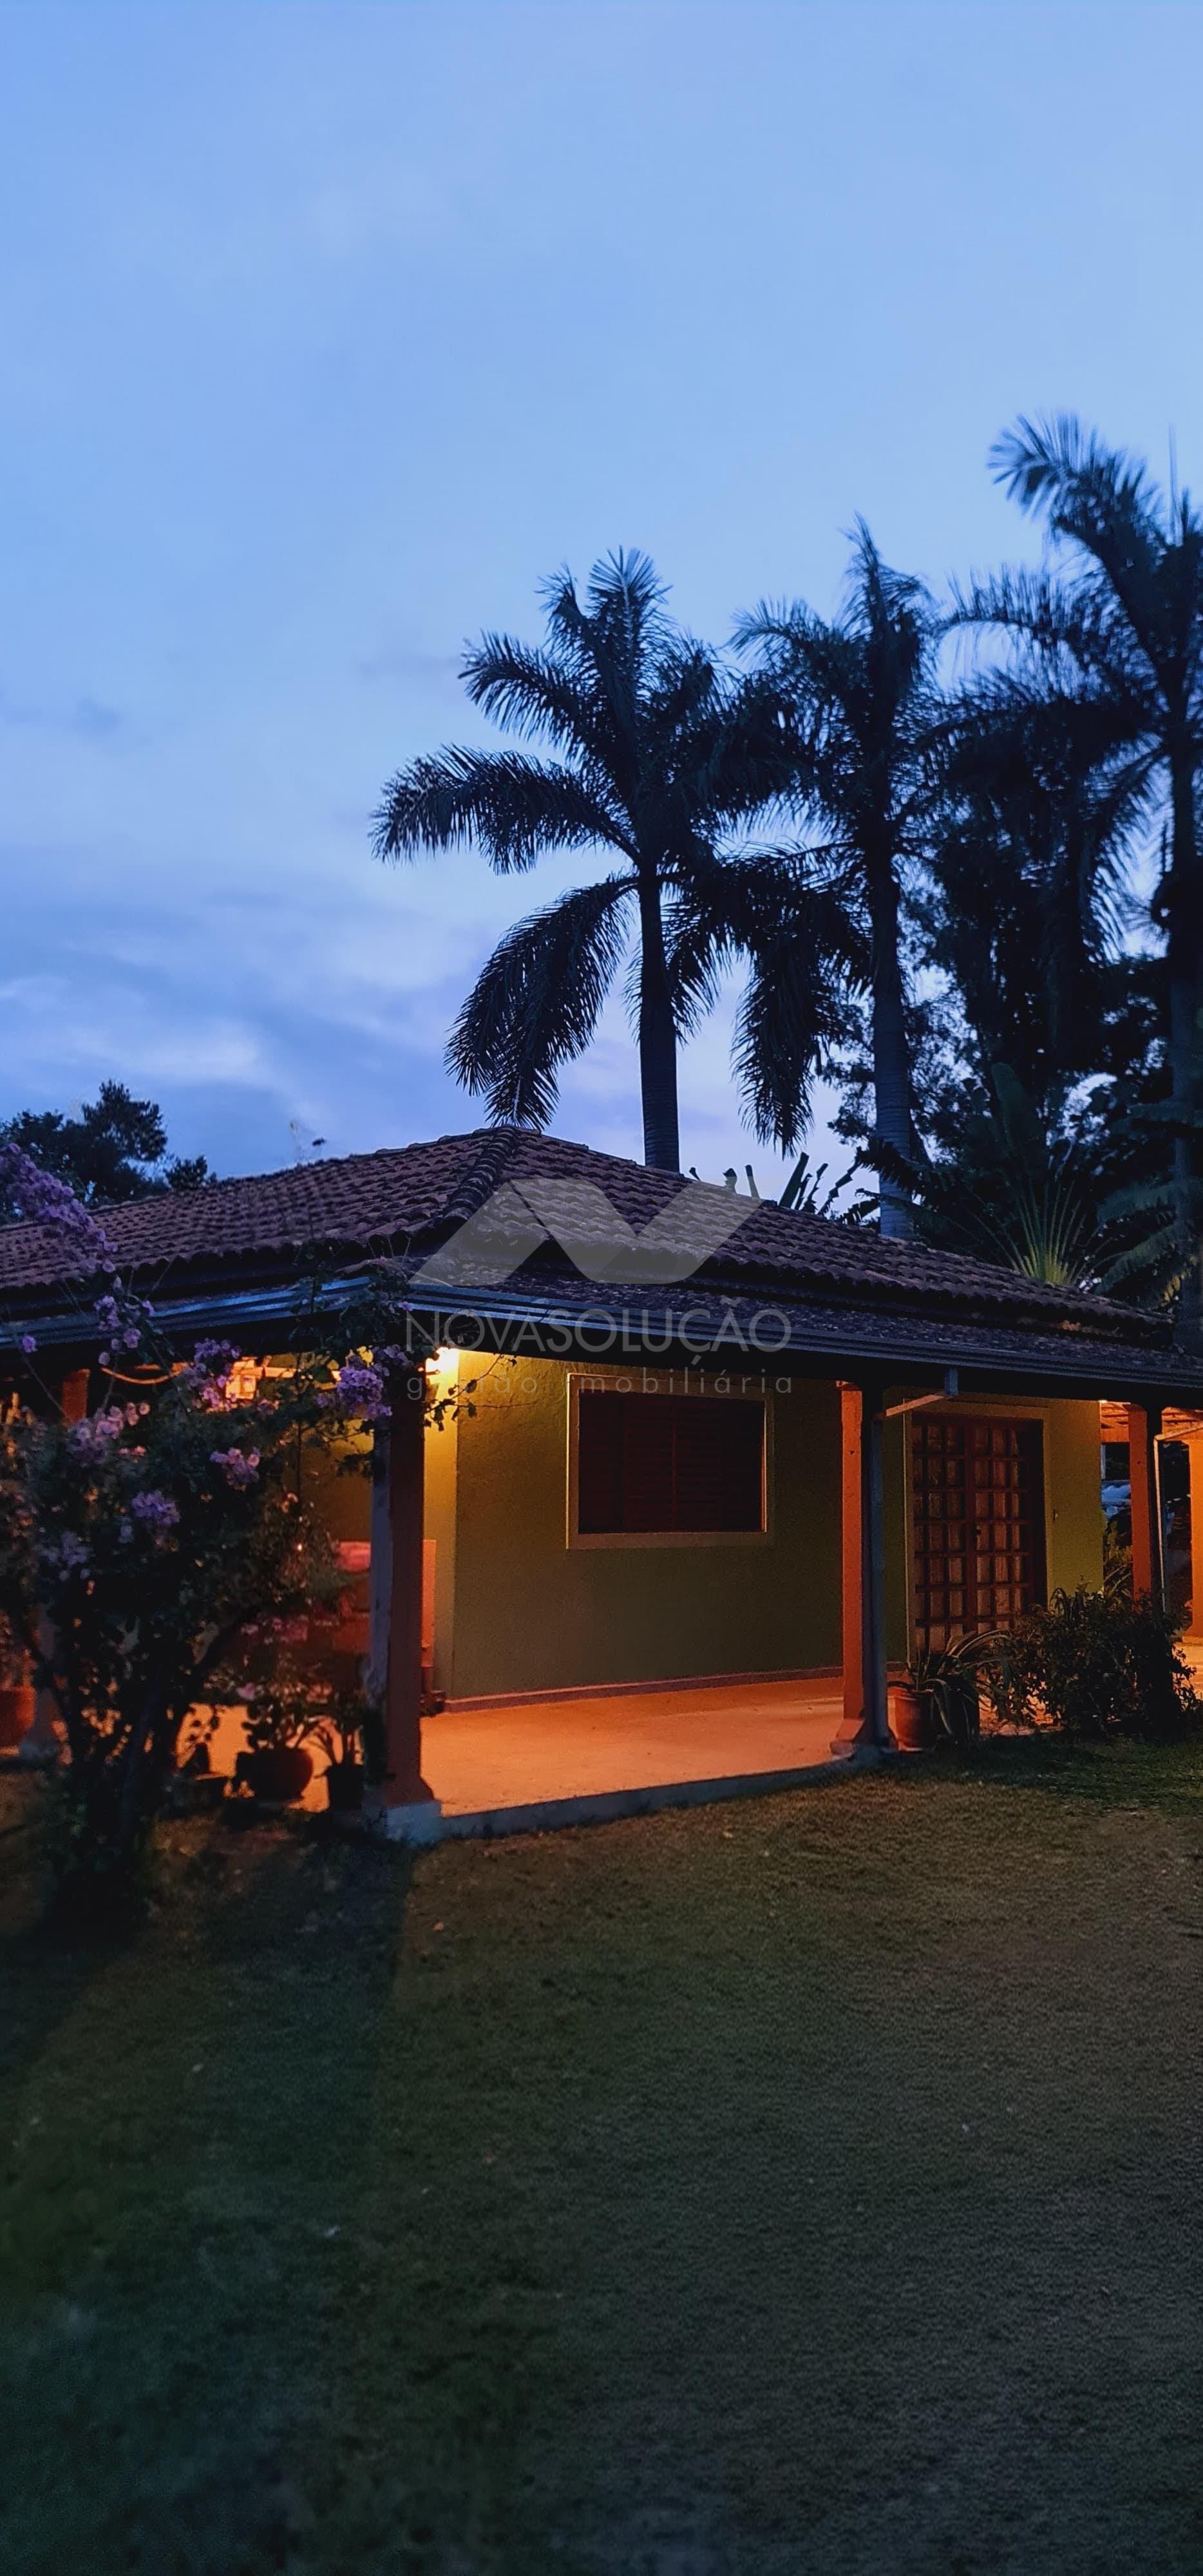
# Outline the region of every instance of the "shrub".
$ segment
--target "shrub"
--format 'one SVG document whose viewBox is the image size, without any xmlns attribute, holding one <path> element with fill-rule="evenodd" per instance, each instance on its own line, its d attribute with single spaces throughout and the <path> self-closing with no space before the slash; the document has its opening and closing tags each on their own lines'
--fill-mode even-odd
<svg viewBox="0 0 1203 2576">
<path fill-rule="evenodd" d="M 134 1875 L 174 1766 L 181 1727 L 249 1625 L 285 1619 L 337 1580 L 327 1542 L 306 1501 L 301 1465 L 306 1447 L 326 1437 L 313 1378 L 301 1370 L 241 1403 L 230 1401 L 228 1355 L 203 1345 L 195 1361 L 137 1400 L 106 1405 L 75 1423 L 15 1410 L 0 1429 L 0 1610 L 33 1659 L 38 1681 L 52 1692 L 66 1738 L 59 1854 L 66 1875 L 83 1880 Z"/>
<path fill-rule="evenodd" d="M 1001 1639 L 982 1679 L 1000 1720 L 1055 1729 L 1070 1737 L 1103 1741 L 1114 1736 L 1164 1741 L 1181 1737 L 1203 1721 L 1203 1707 L 1179 1641 L 1179 1622 L 1147 1597 L 1137 1602 L 1126 1588 L 1114 1583 L 1100 1592 L 1085 1586 L 1055 1592 L 1047 1609 L 1032 1610 L 1009 1636 Z"/>
</svg>

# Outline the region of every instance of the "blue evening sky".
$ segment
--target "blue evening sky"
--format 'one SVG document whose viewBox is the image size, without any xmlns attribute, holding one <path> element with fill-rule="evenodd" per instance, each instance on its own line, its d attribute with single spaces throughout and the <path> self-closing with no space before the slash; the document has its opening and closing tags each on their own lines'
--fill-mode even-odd
<svg viewBox="0 0 1203 2576">
<path fill-rule="evenodd" d="M 230 1171 L 271 1167 L 317 1135 L 344 1152 L 479 1123 L 440 1065 L 448 1021 L 497 933 L 583 867 L 499 881 L 472 855 L 387 873 L 368 856 L 367 817 L 390 770 L 443 739 L 488 737 L 454 678 L 461 641 L 485 625 L 536 632 L 539 577 L 623 543 L 651 550 L 687 623 L 719 640 L 739 607 L 785 590 L 833 605 L 853 513 L 863 511 L 888 558 L 933 578 L 1033 549 L 1035 538 L 987 479 L 987 445 L 1015 412 L 1071 406 L 1163 464 L 1173 428 L 1183 477 L 1203 483 L 1203 197 L 1197 181 L 1203 11 L 1153 0 L 948 0 L 948 5 L 700 0 L 371 0 L 157 0 L 8 0 L 0 11 L 0 483 L 7 529 L 0 645 L 0 1110 L 78 1102 L 108 1073 L 163 1101 L 174 1145 Z M 634 1052 L 616 999 L 597 1046 L 564 1084 L 558 1130 L 621 1151 L 640 1151 Z M 711 1175 L 751 1152 L 764 1186 L 774 1165 L 742 1135 L 727 1075 L 722 1012 L 682 1059 L 683 1157 Z"/>
</svg>

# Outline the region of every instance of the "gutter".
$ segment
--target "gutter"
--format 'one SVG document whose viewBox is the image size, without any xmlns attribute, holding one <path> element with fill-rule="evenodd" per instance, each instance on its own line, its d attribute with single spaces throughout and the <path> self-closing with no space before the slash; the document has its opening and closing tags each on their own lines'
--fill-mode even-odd
<svg viewBox="0 0 1203 2576">
<path fill-rule="evenodd" d="M 962 1392 L 1017 1389 L 1115 1397 L 1121 1390 L 1148 1401 L 1203 1397 L 1203 1359 L 1161 1346 L 1148 1348 L 1068 1335 L 1056 1354 L 1023 1351 L 1023 1327 L 1013 1328 L 1016 1347 L 999 1348 L 985 1332 L 944 1319 L 922 1336 L 907 1329 L 908 1319 L 882 1315 L 883 1332 L 872 1333 L 854 1310 L 838 1322 L 808 1318 L 805 1307 L 686 1293 L 677 1306 L 655 1312 L 646 1299 L 618 1308 L 597 1292 L 587 1306 L 505 1289 L 475 1290 L 458 1305 L 400 1304 L 412 1321 L 415 1358 L 440 1343 L 493 1355 L 511 1342 L 515 1355 L 611 1365 L 626 1358 L 671 1367 L 697 1367 L 705 1356 L 712 1367 L 831 1377 L 852 1370 L 881 1381 L 942 1379 L 948 1369 L 959 1370 Z M 288 1344 L 297 1344 L 309 1316 L 336 1314 L 363 1284 L 362 1268 L 324 1283 L 298 1307 L 295 1280 L 240 1290 L 210 1291 L 155 1304 L 155 1320 L 170 1342 L 184 1344 L 217 1332 L 263 1338 L 275 1326 Z M 21 1318 L 19 1331 L 32 1333 L 40 1348 L 90 1353 L 103 1339 L 89 1315 L 61 1313 Z M 786 1336 L 769 1348 L 739 1342 L 739 1326 L 758 1313 L 786 1325 Z M 673 1315 L 714 1326 L 714 1340 L 663 1336 Z M 487 1328 L 475 1344 L 445 1328 L 471 1316 Z M 551 1352 L 539 1348 L 541 1336 L 558 1337 Z M 606 1348 L 595 1338 L 609 1326 L 613 1334 Z M 642 1335 L 628 1330 L 635 1313 L 643 1323 Z"/>
</svg>

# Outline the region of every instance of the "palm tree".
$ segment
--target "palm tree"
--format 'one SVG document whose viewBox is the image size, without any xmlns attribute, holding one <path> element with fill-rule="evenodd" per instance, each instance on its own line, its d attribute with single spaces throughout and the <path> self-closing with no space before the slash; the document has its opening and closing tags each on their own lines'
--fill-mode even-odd
<svg viewBox="0 0 1203 2576">
<path fill-rule="evenodd" d="M 1009 635 L 1019 647 L 1021 666 L 1056 706 L 1091 709 L 1109 731 L 1111 757 L 1148 821 L 1161 823 L 1163 864 L 1150 916 L 1165 938 L 1174 1197 L 1181 1255 L 1190 1255 L 1196 1283 L 1189 1304 L 1197 1324 L 1197 1230 L 1200 1116 L 1203 1105 L 1203 523 L 1185 491 L 1163 495 L 1143 466 L 1107 446 L 1069 415 L 1044 424 L 1021 420 L 991 452 L 996 478 L 1027 512 L 1044 517 L 1064 572 L 1009 572 L 977 585 L 957 604 L 960 621 Z"/>
<path fill-rule="evenodd" d="M 1133 915 L 1125 879 L 1126 850 L 1143 802 L 1140 780 L 1113 758 L 1109 726 L 1097 706 L 1049 705 L 1044 692 L 1018 676 L 995 673 L 950 701 L 942 810 L 930 855 L 931 888 L 919 902 L 926 960 L 949 978 L 964 1011 L 970 1063 L 982 1084 L 995 1064 L 1006 1063 L 1046 1120 L 1072 1080 L 1104 1071 L 1134 965 L 1122 946 Z"/>
<path fill-rule="evenodd" d="M 801 603 L 762 606 L 738 623 L 736 643 L 754 650 L 792 718 L 793 799 L 820 837 L 811 852 L 867 927 L 875 1142 L 888 1148 L 889 1170 L 883 1163 L 879 1224 L 887 1236 L 912 1233 L 911 1197 L 901 1172 L 915 1161 L 916 1145 L 902 952 L 902 905 L 931 840 L 942 709 L 934 670 L 942 625 L 926 586 L 885 566 L 863 521 L 858 524 L 843 613 L 829 624 Z"/>
<path fill-rule="evenodd" d="M 839 1026 L 838 974 L 846 970 L 853 941 L 840 904 L 805 857 L 783 875 L 750 849 L 728 847 L 729 833 L 770 800 L 785 775 L 782 726 L 763 686 L 727 680 L 710 654 L 666 617 L 663 588 L 645 555 L 620 552 L 595 565 L 583 602 L 567 572 L 546 585 L 547 639 L 541 648 L 491 633 L 467 654 L 461 673 L 472 701 L 515 735 L 548 744 L 559 757 L 540 760 L 523 751 L 451 747 L 415 761 L 388 784 L 373 827 L 376 855 L 392 861 L 474 843 L 500 873 L 525 871 L 550 852 L 590 849 L 617 855 L 619 866 L 515 925 L 486 964 L 453 1029 L 447 1061 L 469 1090 L 486 1093 L 496 1119 L 544 1125 L 554 1109 L 560 1068 L 583 1052 L 637 925 L 632 1001 L 638 1039 L 646 1162 L 679 1170 L 677 1044 L 713 999 L 720 969 L 737 954 L 751 959 L 752 973 L 736 1041 L 736 1062 L 758 1131 L 791 1143 L 805 1112 L 808 1068 Z"/>
</svg>

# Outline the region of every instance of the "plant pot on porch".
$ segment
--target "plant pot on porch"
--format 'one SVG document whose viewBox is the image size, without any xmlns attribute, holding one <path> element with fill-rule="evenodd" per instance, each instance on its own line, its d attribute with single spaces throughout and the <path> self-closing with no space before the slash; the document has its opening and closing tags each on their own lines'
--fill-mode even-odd
<svg viewBox="0 0 1203 2576">
<path fill-rule="evenodd" d="M 357 1814 L 362 1806 L 364 1782 L 364 1765 L 353 1760 L 330 1762 L 324 1775 L 329 1809 L 338 1814 Z"/>
<path fill-rule="evenodd" d="M 890 1726 L 898 1749 L 904 1751 L 928 1751 L 937 1740 L 938 1728 L 929 1704 L 910 1683 L 892 1686 L 889 1695 Z"/>
<path fill-rule="evenodd" d="M 12 1750 L 18 1746 L 33 1724 L 36 1695 L 32 1684 L 21 1682 L 2 1682 L 0 1686 L 0 1750 Z"/>
<path fill-rule="evenodd" d="M 239 1753 L 236 1764 L 236 1779 L 245 1783 L 253 1796 L 264 1804 L 281 1805 L 295 1803 L 302 1798 L 313 1774 L 313 1758 L 303 1745 L 277 1745 Z"/>
</svg>

